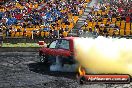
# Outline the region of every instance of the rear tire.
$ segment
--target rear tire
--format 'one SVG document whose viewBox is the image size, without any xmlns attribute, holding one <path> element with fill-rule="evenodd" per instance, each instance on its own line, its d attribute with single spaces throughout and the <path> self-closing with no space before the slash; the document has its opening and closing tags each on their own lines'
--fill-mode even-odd
<svg viewBox="0 0 132 88">
<path fill-rule="evenodd" d="M 82 76 L 78 78 L 78 83 L 81 85 L 83 85 L 85 82 L 86 81 L 84 77 Z"/>
</svg>

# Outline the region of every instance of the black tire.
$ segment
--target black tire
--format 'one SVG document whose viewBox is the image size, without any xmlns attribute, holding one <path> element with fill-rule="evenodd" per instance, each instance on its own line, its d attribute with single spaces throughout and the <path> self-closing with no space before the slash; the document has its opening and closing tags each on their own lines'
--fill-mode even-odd
<svg viewBox="0 0 132 88">
<path fill-rule="evenodd" d="M 86 83 L 86 77 L 85 79 L 84 74 L 82 77 L 78 71 L 76 76 L 79 84 L 82 85 L 85 83 Z M 84 69 L 86 68 L 80 67 L 83 69 Z"/>
<path fill-rule="evenodd" d="M 81 85 L 83 85 L 85 82 L 86 81 L 84 77 L 82 76 L 78 78 L 78 83 Z"/>
</svg>

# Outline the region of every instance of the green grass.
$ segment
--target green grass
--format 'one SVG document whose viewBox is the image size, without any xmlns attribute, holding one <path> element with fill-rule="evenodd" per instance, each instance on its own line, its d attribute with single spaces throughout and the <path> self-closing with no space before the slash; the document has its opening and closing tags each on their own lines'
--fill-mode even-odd
<svg viewBox="0 0 132 88">
<path fill-rule="evenodd" d="M 14 44 L 8 43 L 4 43 L 3 42 L 2 47 L 40 47 L 39 44 L 35 43 L 20 43 Z"/>
</svg>

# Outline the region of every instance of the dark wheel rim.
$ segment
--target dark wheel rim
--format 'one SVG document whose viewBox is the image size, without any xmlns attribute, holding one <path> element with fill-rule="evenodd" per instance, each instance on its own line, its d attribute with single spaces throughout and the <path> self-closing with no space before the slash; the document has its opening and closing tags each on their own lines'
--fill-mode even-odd
<svg viewBox="0 0 132 88">
<path fill-rule="evenodd" d="M 45 56 L 43 54 L 40 58 L 41 63 L 42 62 L 45 62 Z"/>
</svg>

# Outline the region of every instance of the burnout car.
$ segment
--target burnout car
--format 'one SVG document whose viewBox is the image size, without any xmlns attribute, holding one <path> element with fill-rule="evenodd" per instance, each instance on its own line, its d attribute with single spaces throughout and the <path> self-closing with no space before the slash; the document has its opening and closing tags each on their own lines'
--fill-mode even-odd
<svg viewBox="0 0 132 88">
<path fill-rule="evenodd" d="M 75 42 L 73 42 L 76 37 L 67 37 L 63 38 L 57 39 L 52 42 L 46 47 L 40 49 L 39 51 L 40 61 L 46 64 L 55 64 L 56 62 L 56 57 L 57 57 L 61 58 L 59 60 L 61 64 L 61 65 L 68 64 L 75 64 L 76 60 L 75 62 L 74 55 L 74 45 L 73 43 Z"/>
</svg>

